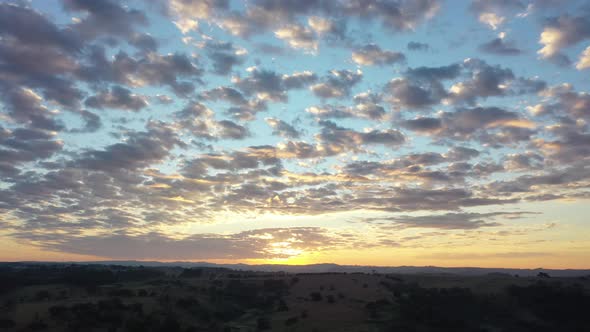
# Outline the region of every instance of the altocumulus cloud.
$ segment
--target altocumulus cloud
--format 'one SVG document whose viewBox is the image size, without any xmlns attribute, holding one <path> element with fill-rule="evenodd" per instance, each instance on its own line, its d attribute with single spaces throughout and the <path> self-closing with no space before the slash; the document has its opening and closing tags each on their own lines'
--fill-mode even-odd
<svg viewBox="0 0 590 332">
<path fill-rule="evenodd" d="M 431 228 L 430 240 L 454 233 L 498 234 L 530 215 L 521 203 L 587 199 L 590 176 L 590 96 L 584 75 L 590 67 L 590 20 L 584 1 L 572 1 L 563 6 L 554 1 L 472 1 L 456 5 L 436 0 L 251 1 L 209 0 L 113 1 L 57 0 L 54 7 L 41 2 L 5 1 L 0 4 L 0 204 L 2 234 L 21 243 L 59 252 L 132 259 L 255 259 L 288 258 L 302 253 L 381 246 L 403 248 L 410 236 L 392 234 Z M 350 230 L 336 227 L 331 216 L 339 214 L 354 221 Z M 479 38 L 456 42 L 468 30 Z M 226 233 L 206 232 L 213 227 L 229 227 Z M 523 250 L 524 257 L 544 254 L 537 250 Z M 447 23 L 444 17 L 453 10 L 454 21 Z M 558 64 L 561 75 L 551 75 Z M 404 43 L 390 43 L 400 37 Z"/>
</svg>

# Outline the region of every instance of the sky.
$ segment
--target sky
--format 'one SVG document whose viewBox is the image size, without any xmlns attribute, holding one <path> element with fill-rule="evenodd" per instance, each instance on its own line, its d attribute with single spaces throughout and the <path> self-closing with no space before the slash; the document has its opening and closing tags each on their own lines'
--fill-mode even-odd
<svg viewBox="0 0 590 332">
<path fill-rule="evenodd" d="M 389 266 L 416 265 L 534 268 L 590 268 L 590 125 L 590 6 L 587 1 L 530 0 L 478 0 L 472 1 L 410 0 L 131 0 L 1 0 L 0 9 L 0 261 L 145 260 L 264 264 L 297 264 L 328 263 Z"/>
</svg>

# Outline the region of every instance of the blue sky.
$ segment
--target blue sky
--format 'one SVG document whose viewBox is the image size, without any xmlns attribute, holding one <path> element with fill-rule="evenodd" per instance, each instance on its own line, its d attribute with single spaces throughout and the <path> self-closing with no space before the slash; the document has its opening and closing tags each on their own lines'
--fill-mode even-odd
<svg viewBox="0 0 590 332">
<path fill-rule="evenodd" d="M 0 240 L 7 249 L 1 260 L 143 259 L 296 264 L 324 262 L 351 264 L 534 267 L 586 267 L 590 248 L 584 217 L 588 212 L 590 120 L 590 6 L 583 1 L 523 0 L 509 1 L 295 0 L 166 0 L 151 1 L 25 0 L 0 2 Z"/>
</svg>

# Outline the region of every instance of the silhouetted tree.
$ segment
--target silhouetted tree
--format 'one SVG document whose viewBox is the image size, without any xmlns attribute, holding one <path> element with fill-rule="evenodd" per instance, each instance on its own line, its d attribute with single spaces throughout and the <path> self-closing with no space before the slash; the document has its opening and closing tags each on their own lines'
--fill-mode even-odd
<svg viewBox="0 0 590 332">
<path fill-rule="evenodd" d="M 322 301 L 323 298 L 320 292 L 313 292 L 309 294 L 311 295 L 310 296 L 312 301 L 317 302 Z"/>
<path fill-rule="evenodd" d="M 268 330 L 271 328 L 270 321 L 268 318 L 264 317 L 261 317 L 257 319 L 257 329 L 261 331 Z"/>
<path fill-rule="evenodd" d="M 198 278 L 202 276 L 203 274 L 203 270 L 199 268 L 193 268 L 189 269 L 184 269 L 182 273 L 180 275 L 181 278 Z"/>
<path fill-rule="evenodd" d="M 299 318 L 295 316 L 293 317 L 291 317 L 286 320 L 285 323 L 286 326 L 291 326 L 295 324 L 299 321 Z"/>
<path fill-rule="evenodd" d="M 5 329 L 10 329 L 15 327 L 16 325 L 16 323 L 11 319 L 0 319 L 0 328 Z"/>
<path fill-rule="evenodd" d="M 289 309 L 286 303 L 282 298 L 281 300 L 280 298 L 279 303 L 277 310 L 278 312 L 282 312 L 289 311 Z"/>
</svg>

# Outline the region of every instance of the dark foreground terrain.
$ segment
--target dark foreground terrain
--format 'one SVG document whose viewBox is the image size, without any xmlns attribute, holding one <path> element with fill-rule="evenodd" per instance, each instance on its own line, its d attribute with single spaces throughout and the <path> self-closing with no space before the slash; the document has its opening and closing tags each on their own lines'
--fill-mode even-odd
<svg viewBox="0 0 590 332">
<path fill-rule="evenodd" d="M 0 263 L 0 331 L 158 331 L 167 332 L 184 331 L 450 331 L 590 331 L 590 281 L 588 277 L 553 277 L 544 273 L 532 278 L 499 273 L 475 276 L 444 274 L 316 273 L 247 272 L 211 267 L 191 268 L 96 265 Z"/>
</svg>

